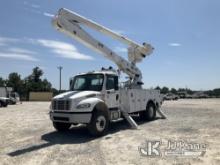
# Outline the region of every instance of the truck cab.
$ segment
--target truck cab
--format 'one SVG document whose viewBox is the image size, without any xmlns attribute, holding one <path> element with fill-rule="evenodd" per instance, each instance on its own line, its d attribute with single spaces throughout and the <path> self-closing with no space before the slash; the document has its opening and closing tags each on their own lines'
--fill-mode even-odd
<svg viewBox="0 0 220 165">
<path fill-rule="evenodd" d="M 72 124 L 86 124 L 91 134 L 98 136 L 104 134 L 107 130 L 110 122 L 120 120 L 125 117 L 129 114 L 138 114 L 142 119 L 149 120 L 153 120 L 156 115 L 156 110 L 159 109 L 162 102 L 160 97 L 159 91 L 154 90 L 125 88 L 126 87 L 119 87 L 118 74 L 115 70 L 111 69 L 104 69 L 104 70 L 85 73 L 79 74 L 74 77 L 70 79 L 70 90 L 67 92 L 58 95 L 53 98 L 50 107 L 50 119 L 52 120 L 54 128 L 59 131 L 68 130 Z"/>
<path fill-rule="evenodd" d="M 70 91 L 60 94 L 54 97 L 51 104 L 50 109 L 50 117 L 56 130 L 65 130 L 69 128 L 72 124 L 76 124 L 80 123 L 90 125 L 90 129 L 93 134 L 97 134 L 97 130 L 93 131 L 94 124 L 91 123 L 95 115 L 101 114 L 103 115 L 100 119 L 100 123 L 103 126 L 100 126 L 96 123 L 102 133 L 107 125 L 110 119 L 116 119 L 120 118 L 119 103 L 119 92 L 118 77 L 117 73 L 113 70 L 103 70 L 98 72 L 90 72 L 76 75 L 76 76 L 70 79 Z M 102 131 L 102 127 L 104 128 Z"/>
</svg>

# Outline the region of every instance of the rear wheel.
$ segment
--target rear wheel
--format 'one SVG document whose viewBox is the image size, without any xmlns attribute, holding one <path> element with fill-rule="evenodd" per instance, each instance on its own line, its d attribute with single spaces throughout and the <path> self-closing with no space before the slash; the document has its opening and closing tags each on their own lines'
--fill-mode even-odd
<svg viewBox="0 0 220 165">
<path fill-rule="evenodd" d="M 153 103 L 149 103 L 146 108 L 146 110 L 140 113 L 140 115 L 141 119 L 145 120 L 150 121 L 154 119 L 155 119 L 156 115 L 156 108 L 154 104 Z"/>
<path fill-rule="evenodd" d="M 0 107 L 4 106 L 3 105 L 1 101 L 0 102 Z"/>
<path fill-rule="evenodd" d="M 88 129 L 90 133 L 94 136 L 100 136 L 104 135 L 107 131 L 108 130 L 109 122 L 108 112 L 103 110 L 95 110 L 92 116 L 91 122 L 88 125 Z"/>
<path fill-rule="evenodd" d="M 71 124 L 67 123 L 53 122 L 53 125 L 56 130 L 61 132 L 62 131 L 66 131 L 70 128 Z"/>
</svg>

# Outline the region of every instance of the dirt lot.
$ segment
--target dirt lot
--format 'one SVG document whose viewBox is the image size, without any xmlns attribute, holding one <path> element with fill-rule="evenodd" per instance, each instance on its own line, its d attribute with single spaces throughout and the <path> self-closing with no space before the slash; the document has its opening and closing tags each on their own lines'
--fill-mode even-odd
<svg viewBox="0 0 220 165">
<path fill-rule="evenodd" d="M 140 129 L 136 130 L 129 129 L 129 125 L 124 121 L 112 124 L 108 135 L 100 138 L 94 138 L 90 136 L 84 126 L 73 127 L 69 132 L 63 133 L 59 133 L 54 130 L 48 116 L 48 112 L 49 102 L 27 102 L 17 105 L 12 105 L 7 108 L 0 108 L 0 164 L 28 164 L 32 165 L 47 164 L 101 164 L 162 164 L 220 164 L 220 99 L 210 99 L 204 100 L 201 99 L 197 100 L 190 100 L 168 101 L 163 103 L 163 109 L 169 118 L 165 120 L 159 119 L 149 122 L 144 123 L 137 120 Z M 183 141 L 189 143 L 205 144 L 206 151 L 203 155 L 198 157 L 190 156 L 165 156 L 163 150 L 167 144 L 168 140 L 175 141 Z M 142 156 L 138 148 L 143 147 L 147 140 L 153 141 L 158 139 L 162 142 L 160 149 L 161 156 Z"/>
</svg>

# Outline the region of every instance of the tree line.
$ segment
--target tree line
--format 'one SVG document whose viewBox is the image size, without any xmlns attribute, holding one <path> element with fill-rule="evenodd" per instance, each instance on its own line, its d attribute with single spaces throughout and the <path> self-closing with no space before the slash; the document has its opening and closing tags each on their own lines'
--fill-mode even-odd
<svg viewBox="0 0 220 165">
<path fill-rule="evenodd" d="M 34 67 L 36 68 L 33 68 L 32 73 L 23 79 L 22 80 L 21 75 L 16 72 L 13 72 L 9 74 L 7 79 L 2 79 L 4 78 L 0 77 L 0 87 L 4 87 L 4 86 L 8 87 L 12 87 L 15 92 L 19 93 L 20 97 L 24 100 L 28 100 L 29 96 L 29 92 L 33 91 L 34 92 L 57 92 L 57 90 L 53 88 L 52 89 L 52 84 L 45 78 L 43 79 L 42 77 L 44 73 L 43 70 L 38 67 Z"/>
<path fill-rule="evenodd" d="M 4 78 L 0 77 L 0 87 L 7 86 L 7 87 L 11 87 L 13 88 L 15 92 L 19 93 L 19 94 L 23 100 L 28 100 L 29 94 L 29 92 L 33 91 L 34 92 L 51 92 L 55 95 L 59 93 L 57 89 L 53 88 L 52 89 L 52 84 L 45 78 L 43 79 L 42 77 L 44 73 L 43 70 L 38 67 L 34 67 L 36 68 L 33 68 L 32 73 L 23 79 L 22 80 L 21 75 L 16 72 L 13 72 L 9 74 L 7 79 L 2 79 Z M 157 86 L 155 89 L 159 90 L 162 94 L 173 93 L 173 94 L 177 94 L 183 92 L 187 93 L 187 94 L 191 95 L 199 91 L 194 91 L 188 88 L 178 88 L 180 89 L 171 88 L 165 87 L 167 86 L 161 87 Z M 220 97 L 220 88 L 217 88 L 212 90 L 202 91 L 206 94 L 210 96 L 216 97 Z"/>
<path fill-rule="evenodd" d="M 157 86 L 157 87 L 153 89 L 159 90 L 162 94 L 167 94 L 169 93 L 176 94 L 176 95 L 180 93 L 186 93 L 190 95 L 195 94 L 197 92 L 202 92 L 200 91 L 198 91 L 192 90 L 188 88 L 178 88 L 180 89 L 171 88 L 165 87 L 167 86 L 161 87 Z M 203 93 L 209 95 L 207 96 L 216 97 L 220 97 L 220 88 L 216 88 L 212 90 L 210 90 L 202 91 Z"/>
</svg>

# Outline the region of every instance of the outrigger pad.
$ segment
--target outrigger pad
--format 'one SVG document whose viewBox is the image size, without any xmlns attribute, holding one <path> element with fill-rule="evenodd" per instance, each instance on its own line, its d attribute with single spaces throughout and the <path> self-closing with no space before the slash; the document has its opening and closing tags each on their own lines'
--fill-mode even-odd
<svg viewBox="0 0 220 165">
<path fill-rule="evenodd" d="M 159 109 L 161 108 L 158 108 L 156 109 L 159 114 L 160 115 L 162 119 L 167 119 L 166 115 Z"/>
<path fill-rule="evenodd" d="M 138 125 L 137 124 L 127 112 L 123 112 L 122 111 L 123 115 L 128 122 L 131 126 L 132 129 L 138 129 Z"/>
</svg>

